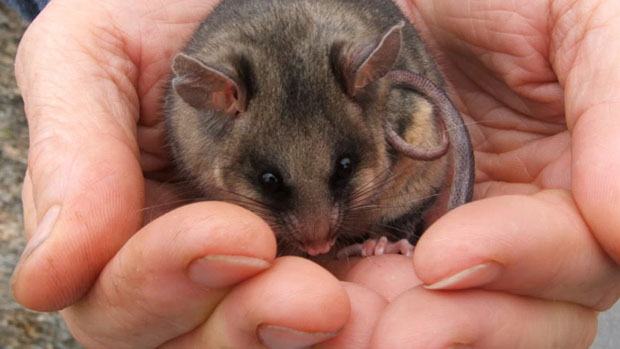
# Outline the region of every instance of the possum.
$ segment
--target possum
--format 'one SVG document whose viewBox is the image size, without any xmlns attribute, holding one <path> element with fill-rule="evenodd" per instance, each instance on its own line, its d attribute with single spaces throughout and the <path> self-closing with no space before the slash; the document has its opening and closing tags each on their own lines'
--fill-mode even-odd
<svg viewBox="0 0 620 349">
<path fill-rule="evenodd" d="M 367 256 L 394 253 L 409 255 L 426 226 L 425 217 L 444 197 L 443 212 L 471 200 L 474 175 L 474 159 L 468 132 L 458 112 L 444 92 L 444 79 L 417 32 L 396 5 L 390 0 L 223 0 L 199 27 L 184 49 L 174 57 L 170 82 L 165 101 L 167 135 L 173 159 L 179 171 L 195 189 L 194 194 L 201 199 L 230 202 L 255 212 L 271 226 L 277 238 L 279 253 L 306 256 Z"/>
</svg>

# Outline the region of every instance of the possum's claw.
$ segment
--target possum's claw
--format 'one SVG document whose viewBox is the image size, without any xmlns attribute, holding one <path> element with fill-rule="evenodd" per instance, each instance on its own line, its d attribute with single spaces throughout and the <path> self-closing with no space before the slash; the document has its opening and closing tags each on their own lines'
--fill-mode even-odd
<svg viewBox="0 0 620 349">
<path fill-rule="evenodd" d="M 400 254 L 408 257 L 413 255 L 414 246 L 406 239 L 403 239 L 397 242 L 389 242 L 386 237 L 382 237 L 379 239 L 370 239 L 365 241 L 364 243 L 348 246 L 340 250 L 337 254 L 337 259 L 343 259 L 349 257 L 359 256 L 363 257 L 378 256 L 386 254 Z"/>
</svg>

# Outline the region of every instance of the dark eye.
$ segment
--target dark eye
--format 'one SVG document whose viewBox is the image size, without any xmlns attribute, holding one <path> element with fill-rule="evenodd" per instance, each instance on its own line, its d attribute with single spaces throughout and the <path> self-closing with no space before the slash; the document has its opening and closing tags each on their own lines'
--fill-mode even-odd
<svg viewBox="0 0 620 349">
<path fill-rule="evenodd" d="M 338 166 L 337 171 L 340 176 L 338 177 L 346 177 L 350 176 L 353 168 L 353 160 L 352 162 L 350 158 L 343 158 L 338 161 Z"/>
<path fill-rule="evenodd" d="M 334 171 L 332 179 L 332 183 L 337 187 L 345 186 L 348 182 L 353 173 L 355 163 L 351 157 L 347 156 L 343 156 L 336 162 Z"/>
<path fill-rule="evenodd" d="M 277 192 L 282 189 L 282 179 L 278 174 L 270 172 L 265 172 L 259 176 L 259 181 L 263 189 L 267 192 L 273 193 Z"/>
</svg>

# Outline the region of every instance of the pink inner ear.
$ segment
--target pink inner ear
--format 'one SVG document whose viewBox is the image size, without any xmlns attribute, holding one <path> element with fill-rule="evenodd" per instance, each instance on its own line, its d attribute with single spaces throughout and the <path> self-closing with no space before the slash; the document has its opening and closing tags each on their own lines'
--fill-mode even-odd
<svg viewBox="0 0 620 349">
<path fill-rule="evenodd" d="M 367 86 L 372 82 L 375 80 L 375 71 L 371 69 L 370 65 L 365 65 L 357 72 L 354 86 L 355 90 L 358 90 L 363 88 Z"/>
<path fill-rule="evenodd" d="M 212 104 L 219 110 L 221 110 L 230 115 L 236 115 L 243 110 L 239 107 L 238 95 L 237 90 L 234 85 L 228 84 L 223 90 L 218 92 L 214 92 L 212 96 Z"/>
<path fill-rule="evenodd" d="M 235 115 L 245 110 L 245 91 L 236 78 L 236 73 L 227 69 L 220 70 L 206 65 L 194 58 L 181 53 L 175 59 L 173 69 L 177 77 L 173 81 L 173 85 L 176 91 L 185 102 L 197 109 L 213 109 L 231 115 Z"/>
<path fill-rule="evenodd" d="M 357 91 L 364 88 L 373 82 L 385 76 L 392 68 L 398 58 L 401 49 L 402 33 L 402 28 L 405 26 L 403 21 L 388 30 L 378 41 L 360 48 L 354 56 L 353 62 L 358 62 L 362 60 L 354 74 L 352 89 L 353 95 Z"/>
</svg>

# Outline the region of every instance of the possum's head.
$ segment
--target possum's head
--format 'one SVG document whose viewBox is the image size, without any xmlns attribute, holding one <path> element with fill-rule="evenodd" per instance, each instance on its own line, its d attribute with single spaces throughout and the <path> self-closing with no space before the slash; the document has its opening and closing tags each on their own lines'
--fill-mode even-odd
<svg viewBox="0 0 620 349">
<path fill-rule="evenodd" d="M 385 136 L 386 102 L 391 86 L 383 77 L 391 70 L 400 53 L 402 23 L 371 39 L 352 42 L 341 40 L 325 43 L 300 44 L 287 47 L 276 41 L 259 49 L 246 47 L 207 59 L 199 55 L 178 54 L 174 61 L 173 106 L 169 114 L 170 134 L 177 160 L 208 198 L 233 202 L 250 209 L 265 219 L 274 229 L 284 253 L 317 255 L 329 252 L 336 241 L 348 243 L 366 234 L 377 218 L 372 204 L 380 193 L 392 161 Z"/>
</svg>

